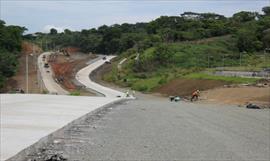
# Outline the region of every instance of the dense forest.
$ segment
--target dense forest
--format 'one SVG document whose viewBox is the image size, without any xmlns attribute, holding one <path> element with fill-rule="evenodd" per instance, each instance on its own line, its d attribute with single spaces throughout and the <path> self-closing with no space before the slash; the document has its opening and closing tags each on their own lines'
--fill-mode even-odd
<svg viewBox="0 0 270 161">
<path fill-rule="evenodd" d="M 0 20 L 0 89 L 3 87 L 4 83 L 8 77 L 10 77 L 14 75 L 16 71 L 18 63 L 17 58 L 19 57 L 21 49 L 22 38 L 23 34 L 26 29 L 26 28 L 18 26 L 6 26 L 4 21 Z"/>
<path fill-rule="evenodd" d="M 264 14 L 260 14 L 256 12 L 251 12 L 243 11 L 235 14 L 231 17 L 228 18 L 222 15 L 211 13 L 202 13 L 186 12 L 178 16 L 162 16 L 148 23 L 141 23 L 131 24 L 125 23 L 120 25 L 116 24 L 111 26 L 104 25 L 98 28 L 86 29 L 79 32 L 77 31 L 74 32 L 67 29 L 62 33 L 57 33 L 57 29 L 51 29 L 50 34 L 36 33 L 37 37 L 33 37 L 31 34 L 24 36 L 29 39 L 37 38 L 37 41 L 46 40 L 47 44 L 43 43 L 43 47 L 56 47 L 73 46 L 81 48 L 85 52 L 90 52 L 106 54 L 119 54 L 131 48 L 135 48 L 139 51 L 142 51 L 150 47 L 163 43 L 170 43 L 196 40 L 232 34 L 236 42 L 236 46 L 239 51 L 253 52 L 262 50 L 268 46 L 269 46 L 270 36 L 270 16 L 270 7 L 265 7 L 262 9 Z"/>
</svg>

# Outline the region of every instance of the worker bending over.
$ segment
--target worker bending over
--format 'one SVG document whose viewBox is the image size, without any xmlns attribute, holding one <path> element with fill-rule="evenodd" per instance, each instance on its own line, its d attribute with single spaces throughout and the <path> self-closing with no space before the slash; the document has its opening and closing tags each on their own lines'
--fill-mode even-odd
<svg viewBox="0 0 270 161">
<path fill-rule="evenodd" d="M 201 91 L 197 90 L 192 93 L 191 101 L 195 100 L 193 99 L 197 100 L 198 100 L 198 99 L 200 92 Z"/>
</svg>

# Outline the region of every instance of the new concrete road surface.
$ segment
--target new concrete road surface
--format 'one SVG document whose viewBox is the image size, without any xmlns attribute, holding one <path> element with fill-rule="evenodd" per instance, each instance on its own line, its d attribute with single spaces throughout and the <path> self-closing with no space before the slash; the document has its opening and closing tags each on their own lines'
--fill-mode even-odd
<svg viewBox="0 0 270 161">
<path fill-rule="evenodd" d="M 101 109 L 97 112 L 88 114 L 54 133 L 38 143 L 33 145 L 9 160 L 32 160 L 41 161 L 56 156 L 72 161 L 107 160 L 154 160 L 211 161 L 270 161 L 270 117 L 269 109 L 262 110 L 241 108 L 235 106 L 196 104 L 180 102 L 171 102 L 166 99 L 153 98 L 149 99 L 144 97 L 137 100 L 126 101 L 107 107 Z"/>
<path fill-rule="evenodd" d="M 92 81 L 89 77 L 90 73 L 92 72 L 103 64 L 107 61 L 109 61 L 115 57 L 116 56 L 106 56 L 106 60 L 100 59 L 96 61 L 84 68 L 79 71 L 76 75 L 76 79 L 81 83 L 87 87 L 92 89 L 102 94 L 106 97 L 113 98 L 119 97 L 124 98 L 125 96 L 125 94 L 116 90 L 114 90 L 110 88 L 102 86 Z"/>
<path fill-rule="evenodd" d="M 78 75 L 79 79 L 89 88 L 93 89 L 106 96 L 107 97 L 79 97 L 65 96 L 43 95 L 1 95 L 1 148 L 0 159 L 2 160 L 10 157 L 39 140 L 41 138 L 62 127 L 73 120 L 102 106 L 123 99 L 116 96 L 120 95 L 124 95 L 123 93 L 101 86 L 91 81 L 89 77 L 90 73 L 104 63 L 104 60 L 99 60 L 84 68 Z M 53 80 L 53 74 L 51 67 L 47 68 L 44 68 L 44 63 L 48 60 L 43 61 L 43 55 L 48 59 L 50 52 L 45 52 L 38 57 L 38 64 L 42 79 L 47 90 L 52 94 L 65 95 L 69 93 Z M 107 61 L 114 57 L 110 56 Z"/>
<path fill-rule="evenodd" d="M 47 68 L 44 67 L 44 63 L 47 62 L 48 58 L 51 53 L 52 52 L 44 52 L 46 53 L 42 53 L 38 58 L 38 65 L 41 75 L 41 77 L 46 88 L 50 94 L 66 95 L 70 93 L 64 89 L 58 84 L 57 84 L 53 78 L 53 70 L 52 72 L 50 65 L 49 68 Z M 46 58 L 43 62 L 43 56 L 47 57 Z"/>
<path fill-rule="evenodd" d="M 44 95 L 14 94 L 0 94 L 1 110 L 1 148 L 0 159 L 3 160 L 7 159 L 20 151 L 36 142 L 43 137 L 58 129 L 62 127 L 68 123 L 102 106 L 117 100 L 117 99 L 101 97 L 86 97 L 66 96 Z"/>
</svg>

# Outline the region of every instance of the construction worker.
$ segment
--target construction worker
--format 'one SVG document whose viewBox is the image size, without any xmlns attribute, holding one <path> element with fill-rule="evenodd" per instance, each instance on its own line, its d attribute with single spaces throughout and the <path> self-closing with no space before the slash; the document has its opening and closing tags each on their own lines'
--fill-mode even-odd
<svg viewBox="0 0 270 161">
<path fill-rule="evenodd" d="M 129 94 L 129 90 L 127 90 L 126 93 L 126 97 L 127 97 L 131 96 Z"/>
<path fill-rule="evenodd" d="M 193 101 L 193 99 L 198 100 L 199 95 L 200 91 L 199 90 L 195 90 L 192 94 L 191 101 Z"/>
</svg>

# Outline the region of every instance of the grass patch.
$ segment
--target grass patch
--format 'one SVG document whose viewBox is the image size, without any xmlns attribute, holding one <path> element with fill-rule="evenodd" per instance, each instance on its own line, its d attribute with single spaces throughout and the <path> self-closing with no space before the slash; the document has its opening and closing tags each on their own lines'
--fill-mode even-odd
<svg viewBox="0 0 270 161">
<path fill-rule="evenodd" d="M 71 91 L 69 95 L 74 96 L 80 96 L 80 91 L 73 91 L 72 93 Z"/>
<path fill-rule="evenodd" d="M 133 84 L 132 84 L 131 88 L 134 90 L 145 92 L 148 92 L 152 90 L 158 86 L 160 85 L 160 81 L 163 79 L 159 77 L 153 77 L 155 78 L 145 79 L 141 79 L 137 81 Z"/>
<path fill-rule="evenodd" d="M 231 77 L 219 76 L 211 75 L 203 73 L 191 73 L 193 74 L 189 74 L 185 76 L 184 77 L 184 78 L 193 79 L 202 79 L 217 80 L 233 83 L 254 83 L 260 79 L 256 78 L 251 78 L 235 77 Z"/>
</svg>

